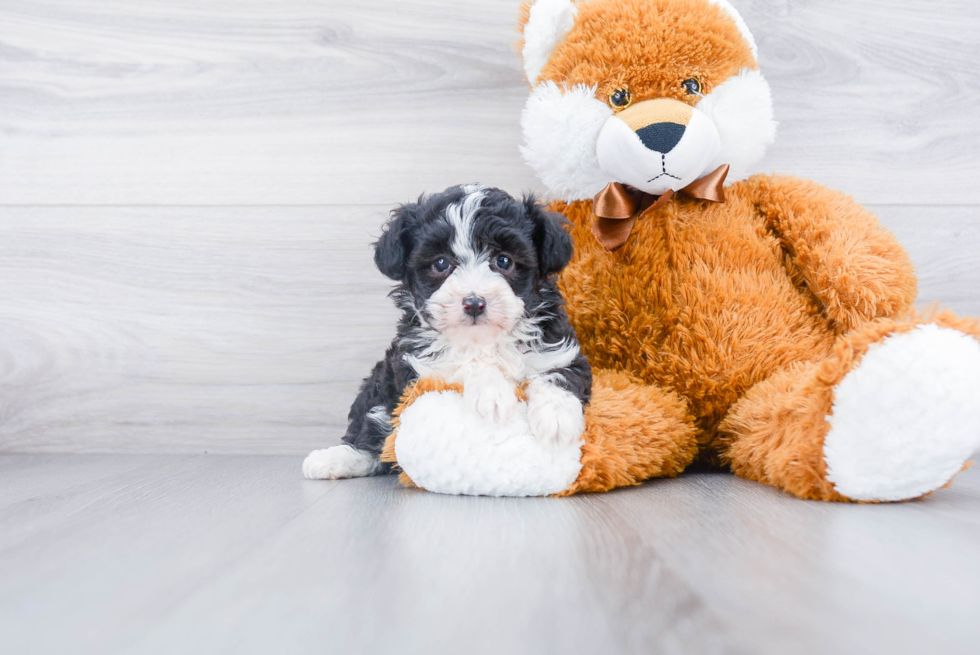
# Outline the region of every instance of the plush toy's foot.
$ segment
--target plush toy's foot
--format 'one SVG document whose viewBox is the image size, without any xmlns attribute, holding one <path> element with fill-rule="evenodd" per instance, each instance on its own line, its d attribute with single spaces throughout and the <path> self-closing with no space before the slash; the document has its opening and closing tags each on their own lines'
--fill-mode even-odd
<svg viewBox="0 0 980 655">
<path fill-rule="evenodd" d="M 395 409 L 396 429 L 386 442 L 381 460 L 396 462 L 406 475 L 402 480 L 436 493 L 497 496 L 526 496 L 547 495 L 564 491 L 576 478 L 581 468 L 581 432 L 565 442 L 545 441 L 532 434 L 528 419 L 527 402 L 515 402 L 515 409 L 507 419 L 487 417 L 467 400 L 461 388 L 430 379 L 423 379 L 407 392 L 404 403 Z M 572 409 L 581 415 L 581 404 Z M 511 387 L 511 394 L 516 396 L 517 389 Z"/>
<path fill-rule="evenodd" d="M 735 405 L 720 427 L 727 449 L 723 455 L 737 474 L 781 488 L 802 498 L 880 502 L 906 500 L 922 496 L 948 484 L 980 444 L 980 344 L 972 334 L 976 327 L 945 313 L 928 322 L 879 321 L 842 336 L 830 358 L 820 362 L 798 364 L 755 386 Z"/>
<path fill-rule="evenodd" d="M 829 431 L 825 437 L 823 450 L 827 468 L 827 478 L 839 493 L 851 499 L 892 501 L 914 498 L 946 485 L 980 445 L 980 342 L 956 330 L 927 324 L 905 333 L 892 335 L 870 349 L 857 366 L 837 385 Z"/>
<path fill-rule="evenodd" d="M 310 453 L 303 462 L 302 470 L 305 477 L 309 479 L 336 479 L 360 477 L 368 476 L 377 471 L 380 465 L 378 459 L 369 454 L 358 450 L 348 445 L 342 445 L 324 449 L 316 450 Z"/>
<path fill-rule="evenodd" d="M 380 459 L 402 467 L 401 482 L 442 493 L 523 496 L 603 491 L 634 484 L 653 477 L 678 475 L 691 463 L 698 449 L 693 421 L 679 396 L 657 389 L 621 372 L 594 371 L 592 399 L 582 420 L 581 405 L 569 394 L 575 406 L 538 385 L 529 385 L 512 419 L 492 423 L 465 402 L 463 387 L 425 378 L 411 387 L 394 413 L 396 430 L 387 439 Z M 563 414 L 560 420 L 554 415 L 556 407 Z"/>
</svg>

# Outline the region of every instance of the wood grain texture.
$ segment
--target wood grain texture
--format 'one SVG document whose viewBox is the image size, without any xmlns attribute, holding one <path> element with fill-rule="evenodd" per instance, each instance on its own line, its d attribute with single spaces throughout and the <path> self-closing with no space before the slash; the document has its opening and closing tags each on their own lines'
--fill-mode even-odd
<svg viewBox="0 0 980 655">
<path fill-rule="evenodd" d="M 386 217 L 386 208 L 337 207 L 333 208 L 176 208 L 0 209 L 0 297 L 5 298 L 0 335 L 0 450 L 165 451 L 298 452 L 327 438 L 338 439 L 359 382 L 393 337 L 396 314 L 386 296 L 391 284 L 374 269 L 370 244 Z"/>
<path fill-rule="evenodd" d="M 478 180 L 514 191 L 538 184 L 518 156 L 519 116 L 527 92 L 513 48 L 517 0 L 474 2 L 467 0 L 335 0 L 318 4 L 295 0 L 242 0 L 235 2 L 72 0 L 6 0 L 0 7 L 0 204 L 276 204 L 391 203 L 451 184 Z M 846 3 L 833 0 L 742 0 L 736 3 L 759 40 L 761 64 L 772 85 L 782 135 L 759 170 L 799 174 L 851 193 L 864 203 L 980 204 L 980 164 L 974 154 L 980 146 L 980 36 L 980 5 L 973 0 L 866 0 Z"/>
<path fill-rule="evenodd" d="M 950 489 L 913 503 L 855 506 L 806 502 L 724 474 L 694 474 L 608 494 L 557 499 L 506 499 L 450 497 L 403 489 L 391 477 L 332 482 L 302 480 L 297 457 L 193 456 L 189 457 L 0 455 L 0 472 L 33 466 L 34 494 L 25 486 L 15 501 L 0 494 L 0 640 L 6 652 L 104 654 L 197 652 L 276 653 L 555 653 L 768 653 L 974 653 L 980 636 L 975 608 L 980 604 L 980 471 L 966 471 Z M 53 490 L 49 480 L 74 467 L 103 474 Z"/>
<path fill-rule="evenodd" d="M 371 244 L 386 217 L 387 207 L 341 206 L 334 207 L 182 208 L 0 208 L 0 417 L 0 452 L 153 452 L 300 453 L 339 441 L 358 384 L 383 353 L 393 335 L 397 313 L 386 296 L 390 283 L 373 268 Z M 890 207 L 875 208 L 908 247 L 922 277 L 921 304 L 939 300 L 961 313 L 980 316 L 980 252 L 980 228 L 974 208 Z"/>
</svg>

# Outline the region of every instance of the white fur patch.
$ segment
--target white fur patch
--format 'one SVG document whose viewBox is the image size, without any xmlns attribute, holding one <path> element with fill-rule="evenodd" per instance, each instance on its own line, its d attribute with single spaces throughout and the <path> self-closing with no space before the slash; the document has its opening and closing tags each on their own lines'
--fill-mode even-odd
<svg viewBox="0 0 980 655">
<path fill-rule="evenodd" d="M 616 181 L 599 167 L 596 151 L 598 137 L 605 123 L 614 114 L 608 105 L 594 97 L 595 87 L 577 85 L 564 90 L 553 82 L 547 80 L 534 88 L 525 105 L 521 118 L 523 137 L 521 152 L 525 160 L 547 187 L 552 197 L 570 202 L 578 200 L 590 199 L 610 182 Z"/>
<path fill-rule="evenodd" d="M 426 308 L 431 318 L 432 327 L 450 342 L 464 348 L 474 347 L 483 348 L 494 345 L 505 335 L 513 331 L 524 312 L 524 303 L 513 291 L 506 279 L 500 274 L 491 269 L 484 254 L 455 269 L 426 303 Z M 471 295 L 482 297 L 486 302 L 486 310 L 475 321 L 463 311 L 463 299 Z"/>
<path fill-rule="evenodd" d="M 706 170 L 707 165 L 714 160 L 720 148 L 719 134 L 712 121 L 701 112 L 695 109 L 680 141 L 666 154 L 647 148 L 635 131 L 616 115 L 608 119 L 599 136 L 596 149 L 598 162 L 604 171 L 614 179 L 651 194 L 659 195 L 669 190 L 677 191 L 714 169 Z"/>
<path fill-rule="evenodd" d="M 382 428 L 389 428 L 390 433 L 390 429 L 391 417 L 386 409 L 383 405 L 376 405 L 369 410 L 366 415 L 367 420 L 374 422 L 377 425 Z"/>
<path fill-rule="evenodd" d="M 980 342 L 960 332 L 928 323 L 909 332 L 891 336 L 871 347 L 857 366 L 845 376 L 836 389 L 832 415 L 827 419 L 831 428 L 825 439 L 824 450 L 828 478 L 840 494 L 856 500 L 894 501 L 915 498 L 945 485 L 980 445 Z"/>
<path fill-rule="evenodd" d="M 472 247 L 472 231 L 475 214 L 482 203 L 484 196 L 482 189 L 473 185 L 469 185 L 463 188 L 466 195 L 461 202 L 454 203 L 446 208 L 445 213 L 446 218 L 453 227 L 454 231 L 454 240 L 451 246 L 453 253 L 461 263 L 475 263 L 479 255 Z"/>
<path fill-rule="evenodd" d="M 515 383 L 507 379 L 501 370 L 492 364 L 479 362 L 466 365 L 450 378 L 450 382 L 462 382 L 464 390 L 463 395 L 468 407 L 489 421 L 500 422 L 507 422 L 516 411 L 518 400 L 514 391 Z"/>
<path fill-rule="evenodd" d="M 525 355 L 527 378 L 532 375 L 569 367 L 578 357 L 581 351 L 577 341 L 564 341 L 557 344 L 534 344 L 538 347 Z"/>
<path fill-rule="evenodd" d="M 534 85 L 557 45 L 574 25 L 577 9 L 571 0 L 537 0 L 529 10 L 529 18 L 523 29 L 524 43 L 522 55 L 526 77 L 530 84 Z"/>
<path fill-rule="evenodd" d="M 309 479 L 337 479 L 362 477 L 372 474 L 379 468 L 380 464 L 378 460 L 370 454 L 364 453 L 348 445 L 343 445 L 312 451 L 305 459 L 302 466 L 304 476 Z"/>
<path fill-rule="evenodd" d="M 699 102 L 696 108 L 714 123 L 720 137 L 721 147 L 703 173 L 709 173 L 722 164 L 729 164 L 731 168 L 726 181 L 730 183 L 741 181 L 753 173 L 752 167 L 764 156 L 766 150 L 775 140 L 777 123 L 774 119 L 770 87 L 760 71 L 746 69 L 721 84 Z"/>
<path fill-rule="evenodd" d="M 753 35 L 742 17 L 732 4 L 727 0 L 707 0 L 711 4 L 716 5 L 723 9 L 733 20 L 736 24 L 742 36 L 746 41 L 751 49 L 754 58 L 758 59 L 758 50 L 756 42 Z"/>
<path fill-rule="evenodd" d="M 471 409 L 460 394 L 447 391 L 426 393 L 403 411 L 395 445 L 395 453 L 400 466 L 416 484 L 432 492 L 455 494 L 499 496 L 530 496 L 554 494 L 567 489 L 577 478 L 581 468 L 581 441 L 545 441 L 534 436 L 528 423 L 527 404 L 519 403 L 507 421 L 490 421 Z"/>
<path fill-rule="evenodd" d="M 559 444 L 580 442 L 585 428 L 584 414 L 581 402 L 571 393 L 545 379 L 535 379 L 529 383 L 526 390 L 528 419 L 532 434 L 545 442 Z"/>
</svg>

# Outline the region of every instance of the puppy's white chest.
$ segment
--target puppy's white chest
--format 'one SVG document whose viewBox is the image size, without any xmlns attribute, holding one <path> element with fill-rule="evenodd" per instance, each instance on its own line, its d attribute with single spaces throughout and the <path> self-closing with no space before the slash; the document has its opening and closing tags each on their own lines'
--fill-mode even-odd
<svg viewBox="0 0 980 655">
<path fill-rule="evenodd" d="M 544 441 L 534 436 L 529 425 L 527 404 L 521 400 L 506 419 L 489 420 L 470 407 L 461 394 L 454 391 L 427 392 L 402 411 L 394 447 L 398 464 L 418 486 L 437 493 L 498 496 L 529 496 L 554 494 L 565 490 L 576 480 L 581 468 L 581 441 L 565 442 Z"/>
</svg>

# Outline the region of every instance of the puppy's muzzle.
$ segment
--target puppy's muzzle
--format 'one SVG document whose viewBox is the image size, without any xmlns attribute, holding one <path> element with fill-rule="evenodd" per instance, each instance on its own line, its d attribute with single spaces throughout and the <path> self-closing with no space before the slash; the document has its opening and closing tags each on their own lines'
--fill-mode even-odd
<svg viewBox="0 0 980 655">
<path fill-rule="evenodd" d="M 462 302 L 464 313 L 471 317 L 476 318 L 483 314 L 486 308 L 486 301 L 483 297 L 472 294 L 465 297 Z"/>
<path fill-rule="evenodd" d="M 600 167 L 616 181 L 654 195 L 660 195 L 669 190 L 677 191 L 699 178 L 718 153 L 721 145 L 717 128 L 708 116 L 696 108 L 674 99 L 660 98 L 637 103 L 607 119 L 599 135 L 596 151 Z"/>
</svg>

